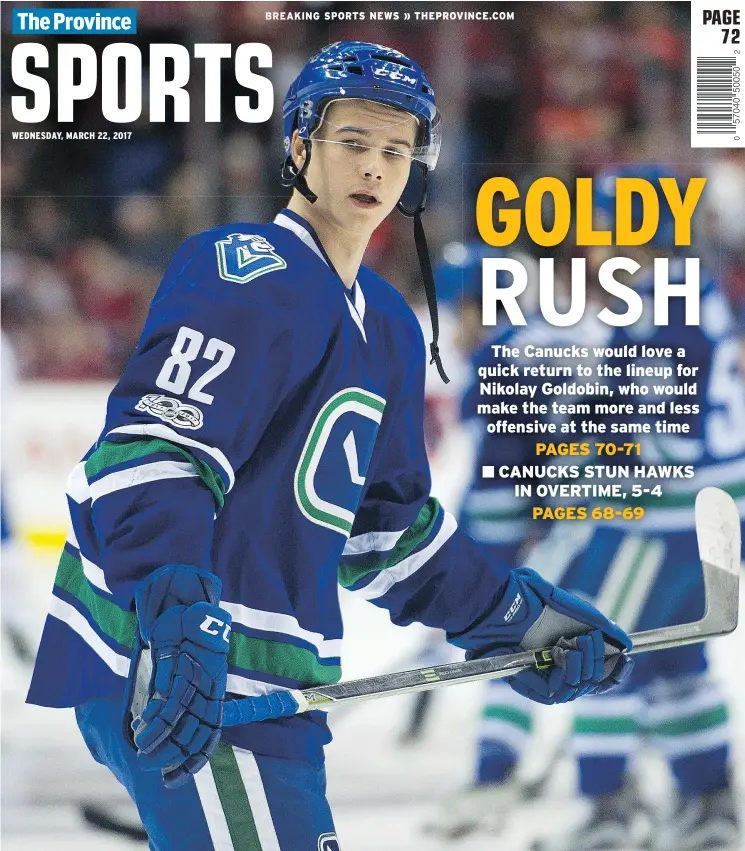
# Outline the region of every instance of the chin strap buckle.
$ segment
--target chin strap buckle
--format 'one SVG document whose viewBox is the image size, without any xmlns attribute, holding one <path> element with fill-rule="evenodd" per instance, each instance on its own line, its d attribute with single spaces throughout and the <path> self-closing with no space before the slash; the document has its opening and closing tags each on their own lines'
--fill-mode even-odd
<svg viewBox="0 0 745 851">
<path fill-rule="evenodd" d="M 438 344 L 434 341 L 430 343 L 430 351 L 431 357 L 430 364 L 435 364 L 439 374 L 444 383 L 449 383 L 449 379 L 444 370 L 440 355 Z"/>
</svg>

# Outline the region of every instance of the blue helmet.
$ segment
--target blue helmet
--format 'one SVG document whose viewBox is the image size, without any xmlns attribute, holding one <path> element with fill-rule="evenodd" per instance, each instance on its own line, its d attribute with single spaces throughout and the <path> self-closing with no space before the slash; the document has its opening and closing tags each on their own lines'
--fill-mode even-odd
<svg viewBox="0 0 745 851">
<path fill-rule="evenodd" d="M 598 173 L 593 182 L 593 201 L 595 210 L 601 213 L 607 224 L 614 225 L 616 216 L 616 178 L 641 178 L 651 183 L 657 192 L 659 203 L 659 221 L 655 234 L 647 245 L 659 248 L 675 248 L 675 219 L 659 183 L 659 178 L 669 178 L 680 179 L 673 169 L 660 164 L 628 164 L 605 169 Z M 639 195 L 635 193 L 632 197 L 632 226 L 636 229 L 640 227 L 642 220 L 642 203 Z"/>
<path fill-rule="evenodd" d="M 414 236 L 432 323 L 433 335 L 430 352 L 443 380 L 448 381 L 441 362 L 438 346 L 439 326 L 435 287 L 421 218 L 426 202 L 428 173 L 435 169 L 441 145 L 440 118 L 432 88 L 420 66 L 400 52 L 378 44 L 355 41 L 344 41 L 328 45 L 312 57 L 289 88 L 283 103 L 283 120 L 285 156 L 282 167 L 283 185 L 295 187 L 312 205 L 318 198 L 304 179 L 311 157 L 311 137 L 323 118 L 325 107 L 334 99 L 351 98 L 372 101 L 401 110 L 415 118 L 419 127 L 411 159 L 420 166 L 411 173 L 420 180 L 413 204 L 409 202 L 409 186 L 396 206 L 403 214 L 414 219 Z M 303 166 L 298 170 L 291 156 L 291 141 L 295 129 L 304 143 L 306 154 Z"/>
<path fill-rule="evenodd" d="M 434 93 L 421 67 L 415 62 L 396 50 L 372 43 L 353 41 L 335 42 L 325 47 L 311 58 L 289 88 L 283 104 L 284 148 L 288 160 L 293 131 L 297 129 L 301 139 L 308 141 L 322 118 L 324 106 L 331 100 L 339 98 L 358 98 L 373 101 L 403 110 L 415 117 L 419 125 L 419 132 L 412 158 L 420 162 L 429 172 L 435 168 L 440 150 L 440 115 L 435 102 Z"/>
</svg>

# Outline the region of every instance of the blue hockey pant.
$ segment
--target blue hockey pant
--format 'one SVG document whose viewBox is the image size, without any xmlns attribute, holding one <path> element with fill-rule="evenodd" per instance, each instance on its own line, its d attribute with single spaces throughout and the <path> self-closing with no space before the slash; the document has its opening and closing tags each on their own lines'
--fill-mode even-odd
<svg viewBox="0 0 745 851">
<path fill-rule="evenodd" d="M 95 698 L 75 708 L 78 726 L 93 757 L 111 770 L 133 799 L 149 838 L 151 851 L 324 851 L 340 851 L 325 791 L 325 768 L 305 761 L 264 756 L 221 742 L 207 765 L 183 786 L 175 789 L 166 789 L 159 771 L 143 771 L 138 767 L 135 750 L 124 738 L 122 730 L 122 702 L 120 697 Z"/>
</svg>

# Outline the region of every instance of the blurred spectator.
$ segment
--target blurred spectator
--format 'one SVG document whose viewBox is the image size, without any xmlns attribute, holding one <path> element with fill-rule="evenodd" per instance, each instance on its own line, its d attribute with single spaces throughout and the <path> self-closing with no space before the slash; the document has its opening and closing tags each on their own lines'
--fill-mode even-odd
<svg viewBox="0 0 745 851">
<path fill-rule="evenodd" d="M 116 324 L 128 321 L 130 300 L 128 281 L 129 266 L 123 258 L 115 252 L 114 248 L 102 240 L 86 239 L 77 244 L 70 256 L 67 265 L 67 271 L 76 293 L 78 305 L 82 313 L 93 318 Z"/>
<path fill-rule="evenodd" d="M 49 260 L 53 260 L 67 250 L 73 237 L 73 225 L 59 200 L 50 195 L 27 198 L 24 219 L 24 241 L 35 254 Z"/>
<path fill-rule="evenodd" d="M 208 195 L 214 195 L 214 188 L 210 186 L 205 170 L 193 163 L 184 163 L 173 174 L 168 182 L 166 203 L 167 215 L 174 233 L 176 233 L 179 243 L 194 233 L 216 226 L 217 222 L 211 220 L 207 214 L 208 206 L 205 202 Z"/>
<path fill-rule="evenodd" d="M 18 305 L 15 311 L 11 310 L 11 319 L 22 321 L 24 312 L 31 317 L 56 316 L 71 314 L 75 312 L 75 302 L 73 294 L 67 281 L 52 264 L 32 254 L 13 251 L 5 251 L 2 257 L 3 281 L 3 297 L 5 301 Z M 10 317 L 4 317 L 4 321 Z"/>
<path fill-rule="evenodd" d="M 33 373 L 45 378 L 58 381 L 114 378 L 120 370 L 112 361 L 109 337 L 106 327 L 101 323 L 93 322 L 80 316 L 69 315 L 63 317 L 45 318 L 37 325 L 39 333 L 34 351 Z"/>
<path fill-rule="evenodd" d="M 119 200 L 115 208 L 114 218 L 117 229 L 117 246 L 122 255 L 133 264 L 165 268 L 178 242 L 169 232 L 162 199 L 153 196 L 133 195 Z"/>
<path fill-rule="evenodd" d="M 541 7 L 546 13 L 538 28 L 535 58 L 538 74 L 534 84 L 538 86 L 541 101 L 535 114 L 534 130 L 536 135 L 538 160 L 557 164 L 566 163 L 581 166 L 586 163 L 617 159 L 616 137 L 631 120 L 636 88 L 634 72 L 628 62 L 624 29 L 609 14 L 602 3 L 557 3 Z"/>
<path fill-rule="evenodd" d="M 264 221 L 273 215 L 276 204 L 266 196 L 266 186 L 264 181 L 265 161 L 265 153 L 255 134 L 249 129 L 232 132 L 225 140 L 222 151 L 222 193 L 224 197 L 224 203 L 222 220 L 226 222 L 243 222 Z"/>
</svg>

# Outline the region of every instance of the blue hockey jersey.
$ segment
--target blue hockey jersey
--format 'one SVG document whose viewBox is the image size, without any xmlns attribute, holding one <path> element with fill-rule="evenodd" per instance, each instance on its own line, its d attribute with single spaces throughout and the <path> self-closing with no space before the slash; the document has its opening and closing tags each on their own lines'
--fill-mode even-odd
<svg viewBox="0 0 745 851">
<path fill-rule="evenodd" d="M 418 323 L 400 294 L 363 265 L 353 288 L 345 288 L 308 223 L 286 209 L 270 225 L 232 224 L 191 237 L 176 252 L 155 295 L 139 344 L 109 399 L 105 425 L 99 439 L 70 476 L 68 490 L 71 530 L 62 554 L 28 700 L 46 706 L 73 706 L 101 694 L 123 692 L 137 627 L 133 604 L 134 587 L 164 563 L 189 563 L 215 572 L 223 583 L 222 605 L 233 617 L 227 690 L 235 696 L 336 682 L 340 677 L 342 626 L 338 597 L 338 584 L 387 609 L 397 625 L 419 621 L 448 631 L 454 643 L 466 642 L 470 628 L 497 604 L 509 573 L 506 567 L 489 559 L 432 496 L 422 432 L 425 349 Z M 226 741 L 260 753 L 313 758 L 330 738 L 324 713 L 313 712 L 291 718 L 225 730 Z"/>
</svg>

